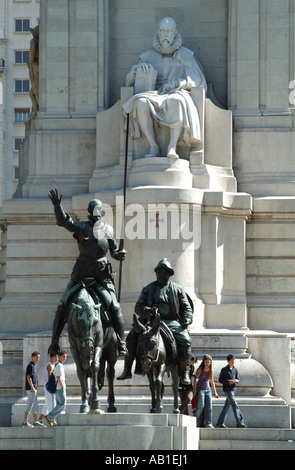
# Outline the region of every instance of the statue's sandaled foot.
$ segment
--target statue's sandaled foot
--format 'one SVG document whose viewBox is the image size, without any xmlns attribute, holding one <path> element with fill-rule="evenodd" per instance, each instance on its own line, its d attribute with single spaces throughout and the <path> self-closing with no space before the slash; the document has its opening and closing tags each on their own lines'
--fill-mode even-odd
<svg viewBox="0 0 295 470">
<path fill-rule="evenodd" d="M 179 159 L 179 157 L 174 147 L 170 147 L 169 149 L 168 147 L 167 156 L 168 158 Z"/>
<path fill-rule="evenodd" d="M 145 158 L 156 157 L 158 157 L 160 152 L 159 147 L 157 146 L 152 146 L 149 153 L 145 155 Z"/>
</svg>

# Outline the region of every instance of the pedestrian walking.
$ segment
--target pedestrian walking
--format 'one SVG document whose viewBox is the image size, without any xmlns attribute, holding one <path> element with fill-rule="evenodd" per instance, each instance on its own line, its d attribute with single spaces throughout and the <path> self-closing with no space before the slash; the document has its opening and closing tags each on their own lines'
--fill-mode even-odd
<svg viewBox="0 0 295 470">
<path fill-rule="evenodd" d="M 197 406 L 195 414 L 196 415 L 197 427 L 201 416 L 204 409 L 204 421 L 205 427 L 213 428 L 212 421 L 212 391 L 215 398 L 218 398 L 218 395 L 216 391 L 214 379 L 214 372 L 212 368 L 212 357 L 206 353 L 203 358 L 202 362 L 197 370 L 196 375 L 196 381 L 194 389 L 194 396 L 197 395 Z"/>
<path fill-rule="evenodd" d="M 51 425 L 55 424 L 52 422 L 65 410 L 66 406 L 66 381 L 64 369 L 63 365 L 67 358 L 67 353 L 64 351 L 60 351 L 58 355 L 59 361 L 55 368 L 54 374 L 57 380 L 56 395 L 56 405 L 48 414 L 44 416 L 44 420 L 45 420 L 47 424 Z"/>
<path fill-rule="evenodd" d="M 56 364 L 57 366 L 58 360 L 58 354 L 51 353 L 49 362 L 46 365 L 44 369 L 44 390 L 45 402 L 44 404 L 38 421 L 44 426 L 43 422 L 44 416 L 49 414 L 49 413 L 56 405 L 56 394 L 51 393 L 48 391 L 46 386 L 48 382 L 49 378 L 54 371 Z M 55 419 L 51 424 L 56 425 Z"/>
<path fill-rule="evenodd" d="M 244 424 L 244 419 L 236 400 L 235 397 L 237 385 L 239 382 L 239 376 L 238 369 L 234 366 L 235 360 L 234 355 L 230 354 L 227 358 L 228 365 L 220 370 L 219 382 L 223 385 L 223 391 L 226 396 L 226 400 L 220 415 L 215 426 L 221 428 L 226 428 L 225 423 L 230 407 L 232 408 L 236 422 L 236 426 L 242 428 L 248 427 Z"/>
<path fill-rule="evenodd" d="M 25 380 L 25 389 L 27 396 L 28 400 L 24 415 L 22 426 L 23 427 L 31 428 L 35 426 L 39 426 L 42 427 L 42 424 L 37 420 L 38 408 L 38 400 L 37 396 L 38 390 L 38 378 L 36 366 L 40 359 L 40 354 L 38 351 L 34 351 L 31 356 L 31 360 L 26 369 Z M 34 425 L 31 425 L 28 421 L 29 416 L 32 411 Z"/>
</svg>

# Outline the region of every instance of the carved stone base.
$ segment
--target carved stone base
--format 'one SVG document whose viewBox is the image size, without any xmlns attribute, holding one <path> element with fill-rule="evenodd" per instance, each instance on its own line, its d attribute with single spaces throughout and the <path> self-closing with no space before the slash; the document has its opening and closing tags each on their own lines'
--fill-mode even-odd
<svg viewBox="0 0 295 470">
<path fill-rule="evenodd" d="M 166 157 L 151 157 L 149 158 L 142 158 L 133 161 L 128 180 L 129 186 L 155 185 L 164 186 L 187 187 L 186 188 L 192 187 L 192 176 L 189 169 L 189 162 L 182 159 L 174 159 Z"/>
<path fill-rule="evenodd" d="M 183 415 L 163 414 L 155 414 L 135 413 L 131 414 L 121 413 L 113 414 L 87 415 L 75 414 L 61 415 L 59 421 L 54 437 L 54 449 L 59 450 L 81 449 L 88 450 L 179 450 L 198 450 L 198 430 L 196 426 L 195 418 Z"/>
</svg>

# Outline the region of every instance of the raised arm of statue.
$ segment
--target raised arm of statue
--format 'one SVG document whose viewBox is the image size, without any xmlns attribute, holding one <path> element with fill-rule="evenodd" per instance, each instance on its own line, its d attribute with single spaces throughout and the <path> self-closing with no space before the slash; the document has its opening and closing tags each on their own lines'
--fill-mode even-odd
<svg viewBox="0 0 295 470">
<path fill-rule="evenodd" d="M 51 189 L 48 196 L 49 196 L 54 207 L 56 207 L 60 206 L 62 198 L 62 195 L 59 195 L 57 189 Z"/>
</svg>

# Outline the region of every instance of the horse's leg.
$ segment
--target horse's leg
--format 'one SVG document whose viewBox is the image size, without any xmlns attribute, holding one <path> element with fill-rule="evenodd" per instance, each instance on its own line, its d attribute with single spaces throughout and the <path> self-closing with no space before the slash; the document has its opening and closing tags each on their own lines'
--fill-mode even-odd
<svg viewBox="0 0 295 470">
<path fill-rule="evenodd" d="M 113 387 L 114 382 L 115 372 L 115 364 L 113 360 L 108 360 L 107 365 L 108 388 L 108 406 L 107 411 L 110 412 L 117 412 L 117 409 L 115 405 L 114 386 Z"/>
<path fill-rule="evenodd" d="M 86 372 L 84 369 L 80 356 L 79 351 L 75 345 L 71 344 L 71 352 L 75 362 L 77 371 L 77 375 L 80 383 L 81 389 L 81 398 L 82 402 L 80 408 L 80 413 L 87 413 L 89 410 L 89 399 L 90 393 L 88 381 Z"/>
<path fill-rule="evenodd" d="M 98 378 L 98 389 L 100 390 L 102 389 L 104 385 L 105 373 L 105 367 L 106 363 L 105 350 L 103 350 L 102 356 L 101 356 L 99 365 Z"/>
<path fill-rule="evenodd" d="M 100 403 L 98 395 L 99 388 L 98 381 L 98 375 L 100 363 L 100 359 L 102 352 L 102 348 L 98 346 L 99 347 L 95 347 L 93 360 L 91 364 L 92 376 L 92 393 L 90 403 L 90 413 L 100 413 Z"/>
<path fill-rule="evenodd" d="M 115 370 L 115 365 L 118 357 L 117 342 L 117 338 L 114 336 L 112 341 L 108 345 L 105 352 L 107 361 L 107 370 L 106 370 L 108 381 L 108 405 L 107 412 L 117 412 L 117 408 L 115 406 L 114 386 Z"/>
<path fill-rule="evenodd" d="M 178 371 L 178 365 L 175 366 L 175 367 L 171 369 L 172 381 L 172 388 L 174 399 L 174 406 L 173 413 L 175 414 L 179 414 L 180 412 L 179 408 L 178 389 L 179 382 Z"/>
</svg>

